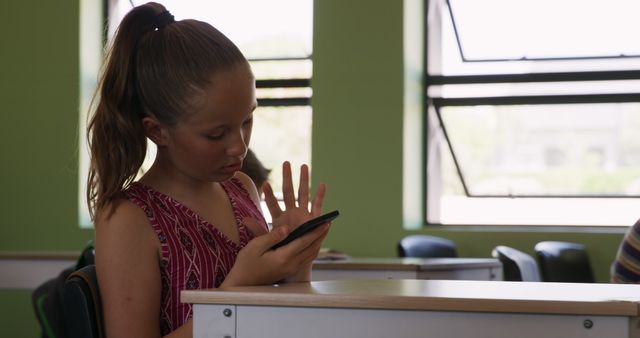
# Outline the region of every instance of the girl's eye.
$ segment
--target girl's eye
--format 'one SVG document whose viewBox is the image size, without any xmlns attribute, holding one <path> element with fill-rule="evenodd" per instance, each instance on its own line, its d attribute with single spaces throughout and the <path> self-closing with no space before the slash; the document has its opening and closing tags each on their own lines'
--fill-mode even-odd
<svg viewBox="0 0 640 338">
<path fill-rule="evenodd" d="M 251 118 L 247 119 L 246 121 L 244 121 L 243 125 L 251 125 L 253 121 L 253 118 Z"/>
<path fill-rule="evenodd" d="M 219 140 L 223 138 L 224 137 L 224 133 L 221 133 L 217 134 L 210 134 L 205 137 L 210 140 Z"/>
</svg>

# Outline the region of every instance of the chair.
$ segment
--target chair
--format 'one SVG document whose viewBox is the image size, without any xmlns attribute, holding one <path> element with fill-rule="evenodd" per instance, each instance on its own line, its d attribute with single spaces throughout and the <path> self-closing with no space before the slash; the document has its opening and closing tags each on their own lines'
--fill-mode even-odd
<svg viewBox="0 0 640 338">
<path fill-rule="evenodd" d="M 64 297 L 66 280 L 73 272 L 93 263 L 94 265 L 95 257 L 94 246 L 91 240 L 83 250 L 75 264 L 66 268 L 56 276 L 45 281 L 35 288 L 31 294 L 32 304 L 38 324 L 40 325 L 40 337 L 67 337 L 68 325 L 76 318 L 70 317 L 65 317 L 63 301 Z"/>
<path fill-rule="evenodd" d="M 507 246 L 496 246 L 492 251 L 492 257 L 499 259 L 503 266 L 503 279 L 506 281 L 519 281 L 540 282 L 540 274 L 535 260 L 531 255 Z"/>
<path fill-rule="evenodd" d="M 594 283 L 595 279 L 589 258 L 584 245 L 576 243 L 555 241 L 544 241 L 536 244 L 534 248 L 536 253 L 542 276 L 542 280 L 546 282 L 567 282 Z"/>
<path fill-rule="evenodd" d="M 71 274 L 67 279 L 64 286 L 63 307 L 67 325 L 68 336 L 72 338 L 78 337 L 89 338 L 104 338 L 104 327 L 102 313 L 102 307 L 100 294 L 98 286 L 95 265 L 87 265 Z"/>
<path fill-rule="evenodd" d="M 398 257 L 414 257 L 425 258 L 448 257 L 457 257 L 456 247 L 454 242 L 440 237 L 424 235 L 410 235 L 403 238 L 398 242 L 397 249 Z"/>
</svg>

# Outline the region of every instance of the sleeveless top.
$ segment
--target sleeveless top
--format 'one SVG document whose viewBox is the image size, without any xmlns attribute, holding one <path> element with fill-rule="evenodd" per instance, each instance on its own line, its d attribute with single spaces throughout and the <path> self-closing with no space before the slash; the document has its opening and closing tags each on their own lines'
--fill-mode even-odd
<svg viewBox="0 0 640 338">
<path fill-rule="evenodd" d="M 160 322 L 162 335 L 166 335 L 184 324 L 192 315 L 192 305 L 180 302 L 180 291 L 186 289 L 195 289 L 216 288 L 222 283 L 235 262 L 238 252 L 254 237 L 241 220 L 245 217 L 251 217 L 259 221 L 266 227 L 266 222 L 258 206 L 256 206 L 241 182 L 235 178 L 220 183 L 228 196 L 235 218 L 239 235 L 238 245 L 208 222 L 180 202 L 139 182 L 132 183 L 125 191 L 125 196 L 144 211 L 160 241 L 161 249 L 160 271 L 161 275 L 161 305 Z"/>
<path fill-rule="evenodd" d="M 612 266 L 612 272 L 611 281 L 614 283 L 640 283 L 640 220 L 638 220 L 626 233 L 619 247 L 616 258 Z"/>
</svg>

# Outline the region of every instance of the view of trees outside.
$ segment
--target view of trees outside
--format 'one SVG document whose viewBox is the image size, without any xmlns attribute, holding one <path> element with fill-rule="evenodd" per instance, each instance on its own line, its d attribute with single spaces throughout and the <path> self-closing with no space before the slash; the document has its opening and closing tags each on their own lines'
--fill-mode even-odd
<svg viewBox="0 0 640 338">
<path fill-rule="evenodd" d="M 470 193 L 475 195 L 640 195 L 640 137 L 636 137 L 640 124 L 640 103 L 619 103 L 615 104 L 596 104 L 446 107 L 442 108 L 442 117 Z M 446 194 L 461 194 L 458 175 L 452 167 L 442 172 L 453 177 L 444 177 Z"/>
</svg>

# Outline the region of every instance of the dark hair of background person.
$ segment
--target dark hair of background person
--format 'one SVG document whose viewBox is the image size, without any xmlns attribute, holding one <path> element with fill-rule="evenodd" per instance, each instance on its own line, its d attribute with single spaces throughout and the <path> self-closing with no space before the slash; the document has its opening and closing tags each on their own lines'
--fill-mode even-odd
<svg viewBox="0 0 640 338">
<path fill-rule="evenodd" d="M 249 149 L 242 165 L 241 171 L 251 178 L 260 193 L 262 190 L 262 186 L 268 179 L 269 174 L 271 170 L 264 167 L 264 166 L 251 149 Z"/>
</svg>

